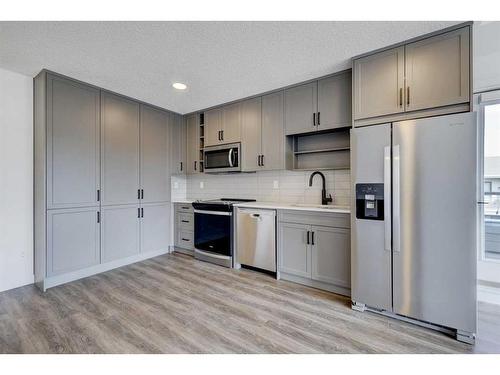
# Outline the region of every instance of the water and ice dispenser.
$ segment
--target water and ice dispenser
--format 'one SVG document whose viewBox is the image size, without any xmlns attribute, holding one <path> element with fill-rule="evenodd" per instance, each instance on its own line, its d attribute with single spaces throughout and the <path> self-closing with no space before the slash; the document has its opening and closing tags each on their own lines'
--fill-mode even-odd
<svg viewBox="0 0 500 375">
<path fill-rule="evenodd" d="M 364 183 L 362 184 L 356 184 L 356 218 L 370 220 L 384 220 L 384 183 L 378 183 L 370 184 Z"/>
</svg>

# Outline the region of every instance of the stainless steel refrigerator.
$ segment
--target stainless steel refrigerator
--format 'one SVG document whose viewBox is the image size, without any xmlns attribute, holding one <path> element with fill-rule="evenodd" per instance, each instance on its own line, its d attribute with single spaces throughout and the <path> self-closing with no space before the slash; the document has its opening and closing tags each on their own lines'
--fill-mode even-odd
<svg viewBox="0 0 500 375">
<path fill-rule="evenodd" d="M 474 112 L 355 128 L 351 131 L 351 172 L 354 183 L 352 223 L 352 294 L 353 308 L 362 310 L 366 308 L 387 313 L 395 317 L 406 318 L 456 332 L 458 340 L 473 343 L 476 331 L 476 314 L 477 178 L 477 126 Z"/>
</svg>

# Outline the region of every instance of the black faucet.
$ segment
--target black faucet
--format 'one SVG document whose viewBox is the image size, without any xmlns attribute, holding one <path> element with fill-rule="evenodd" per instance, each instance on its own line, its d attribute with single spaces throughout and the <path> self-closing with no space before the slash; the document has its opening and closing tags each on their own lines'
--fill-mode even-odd
<svg viewBox="0 0 500 375">
<path fill-rule="evenodd" d="M 328 203 L 334 201 L 330 193 L 328 197 L 326 195 L 326 186 L 325 178 L 324 174 L 319 171 L 314 171 L 311 175 L 309 179 L 309 185 L 311 188 L 313 181 L 313 177 L 317 174 L 321 176 L 322 180 L 322 205 L 327 205 Z"/>
</svg>

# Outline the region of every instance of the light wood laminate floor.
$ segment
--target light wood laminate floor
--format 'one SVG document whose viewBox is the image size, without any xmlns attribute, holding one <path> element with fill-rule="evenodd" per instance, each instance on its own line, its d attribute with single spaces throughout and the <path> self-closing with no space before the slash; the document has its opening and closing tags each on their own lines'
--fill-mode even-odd
<svg viewBox="0 0 500 375">
<path fill-rule="evenodd" d="M 443 353 L 500 352 L 500 307 L 480 303 L 479 310 L 479 336 L 475 346 L 469 346 L 437 332 L 367 312 L 362 313 L 351 310 L 349 298 L 283 281 L 277 281 L 266 275 L 246 270 L 232 270 L 194 260 L 190 257 L 176 253 L 162 256 L 50 289 L 42 294 L 32 285 L 0 293 L 0 352 L 5 353 Z"/>
</svg>

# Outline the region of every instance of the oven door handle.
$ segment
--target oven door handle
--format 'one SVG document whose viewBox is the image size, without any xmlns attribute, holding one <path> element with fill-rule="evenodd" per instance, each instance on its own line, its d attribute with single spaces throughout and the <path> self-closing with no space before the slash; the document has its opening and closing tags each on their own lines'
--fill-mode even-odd
<svg viewBox="0 0 500 375">
<path fill-rule="evenodd" d="M 229 165 L 230 167 L 234 167 L 233 162 L 233 155 L 234 149 L 232 148 L 229 149 L 228 157 Z"/>
<path fill-rule="evenodd" d="M 226 216 L 232 216 L 232 212 L 224 212 L 216 211 L 200 210 L 194 209 L 194 213 L 207 214 L 211 215 Z"/>
</svg>

